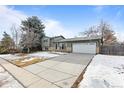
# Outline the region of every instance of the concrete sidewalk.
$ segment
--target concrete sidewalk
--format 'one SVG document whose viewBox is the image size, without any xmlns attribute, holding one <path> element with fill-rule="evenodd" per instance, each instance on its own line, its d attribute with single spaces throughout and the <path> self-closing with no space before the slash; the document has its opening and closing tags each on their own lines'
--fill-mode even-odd
<svg viewBox="0 0 124 93">
<path fill-rule="evenodd" d="M 12 76 L 16 78 L 16 80 L 20 82 L 20 84 L 21 84 L 25 87 L 33 87 L 38 88 L 39 87 L 46 88 L 49 87 L 47 88 L 53 87 L 51 88 L 57 87 L 59 87 L 43 79 L 38 76 L 35 75 L 30 72 L 25 70 L 22 68 L 20 68 L 8 62 L 7 61 L 0 58 L 0 64 L 8 71 L 12 74 Z"/>
</svg>

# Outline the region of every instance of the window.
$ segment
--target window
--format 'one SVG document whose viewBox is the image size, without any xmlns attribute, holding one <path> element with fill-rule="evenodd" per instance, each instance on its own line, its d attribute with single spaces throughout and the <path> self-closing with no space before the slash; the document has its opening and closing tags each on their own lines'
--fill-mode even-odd
<svg viewBox="0 0 124 93">
<path fill-rule="evenodd" d="M 62 44 L 62 49 L 64 49 L 64 44 Z"/>
<path fill-rule="evenodd" d="M 44 40 L 44 42 L 48 42 L 48 40 Z"/>
<path fill-rule="evenodd" d="M 56 50 L 57 48 L 57 43 L 56 45 Z"/>
</svg>

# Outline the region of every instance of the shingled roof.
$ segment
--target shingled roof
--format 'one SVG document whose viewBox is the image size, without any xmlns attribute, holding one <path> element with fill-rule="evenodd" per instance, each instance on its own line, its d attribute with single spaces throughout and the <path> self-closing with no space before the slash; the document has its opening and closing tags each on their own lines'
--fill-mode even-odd
<svg viewBox="0 0 124 93">
<path fill-rule="evenodd" d="M 64 39 L 56 42 L 67 42 L 80 41 L 84 41 L 95 40 L 99 40 L 103 38 L 100 36 L 96 36 L 98 37 L 80 37 L 72 38 Z"/>
</svg>

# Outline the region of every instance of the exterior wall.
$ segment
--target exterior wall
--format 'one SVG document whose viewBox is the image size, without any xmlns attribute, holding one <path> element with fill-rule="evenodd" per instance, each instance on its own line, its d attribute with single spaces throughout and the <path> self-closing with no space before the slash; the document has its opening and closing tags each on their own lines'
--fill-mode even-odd
<svg viewBox="0 0 124 93">
<path fill-rule="evenodd" d="M 54 47 L 52 47 L 53 52 L 54 51 L 65 52 L 72 52 L 72 43 L 69 43 L 66 42 L 62 43 L 54 43 L 57 44 L 57 49 Z"/>
<path fill-rule="evenodd" d="M 50 46 L 50 38 L 48 37 L 44 37 L 42 41 L 42 50 L 48 50 Z"/>
<path fill-rule="evenodd" d="M 100 53 L 100 47 L 96 47 L 96 52 L 97 54 Z"/>
<path fill-rule="evenodd" d="M 42 41 L 42 50 L 47 50 L 52 51 L 59 50 L 59 47 L 57 47 L 57 50 L 56 47 L 56 43 L 53 43 L 59 41 L 65 38 L 61 37 L 63 36 L 59 36 L 57 37 L 50 38 L 48 37 L 44 37 Z M 58 42 L 57 45 L 58 46 Z"/>
<path fill-rule="evenodd" d="M 67 52 L 72 52 L 72 44 L 77 42 L 62 42 L 64 43 L 60 42 L 62 43 L 58 43 L 58 48 L 57 49 L 53 48 L 54 51 Z M 86 42 L 83 41 L 79 42 L 79 41 L 76 43 L 90 43 L 94 42 L 92 43 L 96 42 L 96 53 L 98 54 L 100 51 L 100 43 L 102 42 L 98 41 L 84 41 Z M 64 49 L 62 49 L 62 44 L 64 44 Z"/>
<path fill-rule="evenodd" d="M 96 53 L 99 54 L 100 53 L 100 49 L 102 44 L 102 40 L 98 40 L 97 42 L 97 46 Z"/>
<path fill-rule="evenodd" d="M 42 49 L 45 50 L 54 51 L 67 52 L 72 52 L 72 44 L 75 43 L 77 42 L 58 42 L 59 41 L 65 38 L 62 37 L 60 36 L 57 37 L 50 38 L 48 37 L 44 37 L 42 41 Z M 92 40 L 88 41 L 77 41 L 78 44 L 79 43 L 89 43 L 96 42 L 96 53 L 99 53 L 100 51 L 101 40 Z"/>
<path fill-rule="evenodd" d="M 72 52 L 72 43 L 67 43 L 66 50 L 68 52 Z"/>
<path fill-rule="evenodd" d="M 49 50 L 52 51 L 59 50 L 60 49 L 59 44 L 60 43 L 56 43 L 54 43 L 59 41 L 65 38 L 61 37 L 60 35 L 59 37 L 55 37 L 50 39 L 50 45 Z M 56 48 L 56 44 L 57 44 L 57 50 Z"/>
</svg>

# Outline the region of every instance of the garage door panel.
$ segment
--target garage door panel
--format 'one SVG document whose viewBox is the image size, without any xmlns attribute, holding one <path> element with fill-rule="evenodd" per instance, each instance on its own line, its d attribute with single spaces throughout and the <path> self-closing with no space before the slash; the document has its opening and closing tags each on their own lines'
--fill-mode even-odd
<svg viewBox="0 0 124 93">
<path fill-rule="evenodd" d="M 96 43 L 73 43 L 73 53 L 90 53 L 95 54 L 96 52 Z"/>
</svg>

